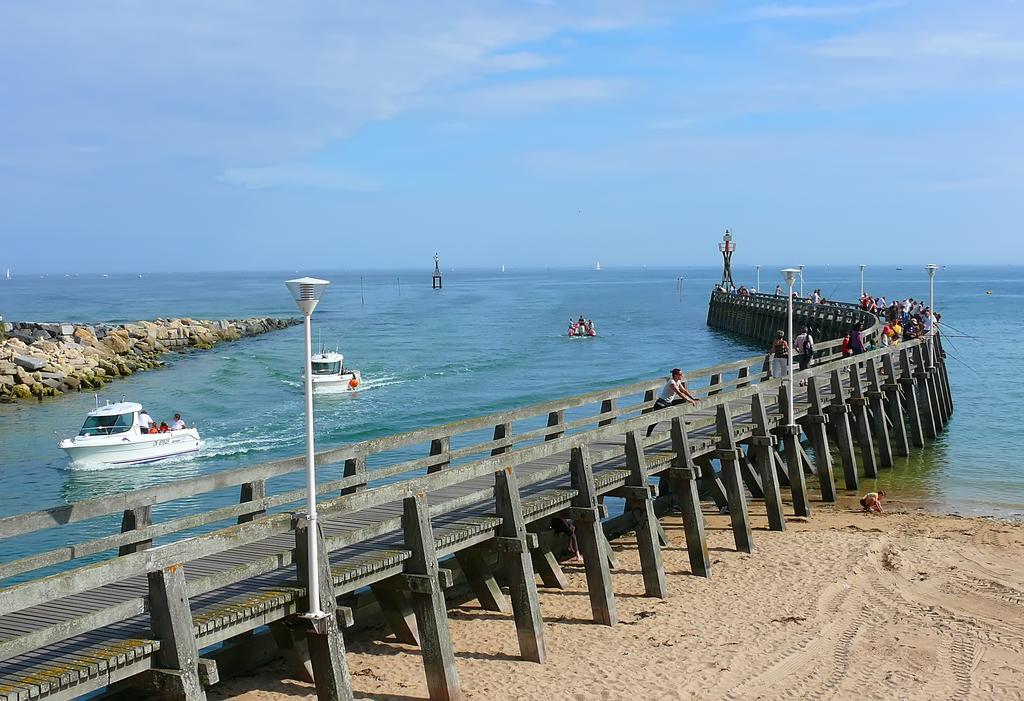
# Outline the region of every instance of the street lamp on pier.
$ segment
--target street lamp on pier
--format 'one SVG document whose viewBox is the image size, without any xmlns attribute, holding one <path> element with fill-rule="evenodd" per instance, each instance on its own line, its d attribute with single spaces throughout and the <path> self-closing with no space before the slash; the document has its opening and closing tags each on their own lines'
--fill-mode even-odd
<svg viewBox="0 0 1024 701">
<path fill-rule="evenodd" d="M 804 296 L 804 264 L 799 264 L 798 269 L 800 280 L 800 297 L 803 298 Z"/>
<path fill-rule="evenodd" d="M 801 273 L 801 269 L 788 268 L 781 271 L 785 278 L 788 287 L 787 304 L 788 344 L 788 384 L 789 385 L 787 415 L 788 420 L 787 425 L 791 426 L 795 425 L 794 410 L 794 375 L 793 362 L 794 358 L 793 345 L 793 288 L 796 276 Z"/>
<path fill-rule="evenodd" d="M 756 288 L 760 294 L 761 289 L 760 282 L 760 272 L 761 266 L 757 264 L 756 269 Z"/>
<path fill-rule="evenodd" d="M 306 471 L 307 483 L 307 576 L 308 612 L 302 616 L 312 621 L 314 626 L 327 615 L 321 610 L 319 588 L 319 566 L 314 437 L 312 385 L 312 373 L 311 316 L 330 281 L 308 277 L 285 281 L 287 286 L 304 317 L 305 343 L 304 348 L 307 461 Z"/>
<path fill-rule="evenodd" d="M 859 264 L 860 274 L 860 297 L 863 298 L 865 293 L 864 278 L 864 273 L 866 266 L 865 264 Z"/>
<path fill-rule="evenodd" d="M 929 369 L 933 368 L 935 362 L 934 358 L 935 350 L 933 339 L 937 329 L 934 295 L 934 284 L 935 274 L 939 267 L 937 264 L 932 263 L 925 266 L 929 276 L 930 293 L 929 298 L 929 310 L 931 317 L 931 327 L 928 334 L 929 340 Z"/>
</svg>

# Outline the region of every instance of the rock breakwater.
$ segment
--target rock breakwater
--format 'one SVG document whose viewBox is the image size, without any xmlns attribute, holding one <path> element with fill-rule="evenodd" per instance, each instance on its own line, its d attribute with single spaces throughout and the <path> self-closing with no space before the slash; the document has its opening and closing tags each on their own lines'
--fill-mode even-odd
<svg viewBox="0 0 1024 701">
<path fill-rule="evenodd" d="M 7 322 L 0 325 L 0 401 L 52 397 L 64 392 L 98 388 L 114 378 L 163 365 L 160 357 L 169 352 L 211 348 L 216 344 L 256 335 L 298 324 L 302 320 L 259 317 L 239 320 L 199 320 L 187 318 L 161 319 L 122 324 L 102 324 L 88 325 L 59 323 Z"/>
</svg>

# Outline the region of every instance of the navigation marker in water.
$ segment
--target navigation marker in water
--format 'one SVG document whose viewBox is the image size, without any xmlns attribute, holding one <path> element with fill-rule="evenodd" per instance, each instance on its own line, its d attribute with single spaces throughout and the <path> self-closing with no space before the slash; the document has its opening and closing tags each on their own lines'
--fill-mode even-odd
<svg viewBox="0 0 1024 701">
<path fill-rule="evenodd" d="M 442 274 L 439 267 L 439 257 L 436 252 L 434 257 L 435 267 L 432 278 L 432 289 L 442 289 Z"/>
<path fill-rule="evenodd" d="M 723 243 L 719 243 L 719 249 L 723 256 L 724 264 L 721 285 L 725 291 L 730 291 L 734 285 L 731 270 L 731 258 L 737 246 L 732 241 L 731 231 L 727 229 L 723 237 Z"/>
</svg>

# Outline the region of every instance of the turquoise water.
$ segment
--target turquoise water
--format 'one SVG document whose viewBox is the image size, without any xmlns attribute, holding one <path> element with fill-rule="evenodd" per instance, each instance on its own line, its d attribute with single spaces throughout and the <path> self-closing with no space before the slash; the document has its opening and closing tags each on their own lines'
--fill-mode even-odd
<svg viewBox="0 0 1024 701">
<path fill-rule="evenodd" d="M 356 395 L 316 399 L 316 434 L 319 449 L 659 375 L 675 365 L 693 369 L 759 352 L 759 347 L 705 327 L 708 294 L 719 270 L 704 268 L 610 270 L 601 271 L 448 271 L 443 292 L 430 290 L 430 271 L 364 272 L 305 271 L 333 281 L 315 315 L 314 337 L 343 351 L 349 364 L 362 370 L 366 389 Z M 54 436 L 75 433 L 94 401 L 91 393 L 73 394 L 39 404 L 0 405 L 0 515 L 7 515 L 303 452 L 301 326 L 200 352 L 168 357 L 168 367 L 116 381 L 100 393 L 103 398 L 142 401 L 158 421 L 177 411 L 198 425 L 208 445 L 200 456 L 143 467 L 89 471 L 70 470 Z M 1024 515 L 1024 468 L 1015 457 L 1024 433 L 1024 390 L 1014 374 L 1022 365 L 1020 313 L 1024 267 L 959 268 L 939 272 L 936 296 L 945 321 L 956 412 L 946 432 L 930 447 L 883 474 L 880 484 L 897 495 L 926 499 L 941 508 L 968 514 Z M 272 273 L 28 276 L 0 282 L 0 311 L 7 319 L 94 322 L 177 316 L 216 318 L 296 314 L 283 281 L 293 274 Z M 927 279 L 922 266 L 868 268 L 867 287 L 874 292 L 927 297 Z M 810 268 L 806 272 L 806 291 L 819 286 L 829 298 L 854 299 L 859 291 L 857 268 Z M 563 335 L 569 318 L 581 313 L 596 320 L 599 339 L 569 339 Z M 23 551 L 25 538 L 0 545 L 0 561 Z M 34 546 L 65 542 L 69 529 L 43 536 Z M 737 268 L 737 282 L 754 283 L 753 268 Z M 774 288 L 776 277 L 763 268 L 762 289 Z M 76 526 L 79 531 L 111 527 L 110 521 Z M 196 503 L 226 498 L 224 494 L 196 497 Z M 684 277 L 681 299 L 676 285 Z"/>
</svg>

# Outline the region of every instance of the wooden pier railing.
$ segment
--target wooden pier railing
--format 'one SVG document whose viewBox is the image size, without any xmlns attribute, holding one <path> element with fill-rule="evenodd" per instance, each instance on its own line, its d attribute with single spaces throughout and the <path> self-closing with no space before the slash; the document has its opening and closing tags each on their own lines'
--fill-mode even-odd
<svg viewBox="0 0 1024 701">
<path fill-rule="evenodd" d="M 763 294 L 743 295 L 715 291 L 710 298 L 707 325 L 740 334 L 753 340 L 767 343 L 774 339 L 776 331 L 787 329 L 787 310 L 786 297 Z M 857 323 L 866 331 L 876 323 L 876 317 L 855 305 L 842 303 L 815 304 L 807 300 L 794 298 L 793 306 L 794 318 L 794 334 L 798 333 L 801 326 L 808 326 L 817 341 L 840 339 Z"/>
<path fill-rule="evenodd" d="M 319 562 L 307 563 L 301 456 L 0 519 L 0 541 L 11 545 L 44 531 L 122 515 L 120 531 L 13 558 L 0 563 L 0 578 L 15 582 L 0 590 L 0 699 L 71 699 L 128 679 L 162 698 L 202 699 L 219 674 L 208 650 L 220 643 L 247 646 L 266 626 L 280 650 L 315 681 L 320 699 L 352 699 L 342 629 L 352 621 L 351 598 L 358 592 L 371 592 L 396 639 L 420 645 L 431 699 L 462 698 L 448 630 L 444 592 L 458 572 L 485 608 L 510 613 L 524 660 L 544 661 L 544 640 L 535 577 L 548 587 L 565 584 L 547 529 L 551 516 L 574 518 L 595 623 L 616 624 L 612 557 L 605 530 L 636 531 L 647 596 L 667 596 L 659 548 L 667 541 L 656 516 L 673 504 L 680 509 L 693 574 L 711 576 L 700 499 L 728 507 L 737 549 L 754 550 L 746 500 L 764 499 L 771 529 L 784 530 L 786 512 L 809 516 L 815 490 L 823 501 L 835 501 L 834 452 L 848 490 L 939 433 L 952 414 L 952 399 L 938 336 L 842 358 L 837 340 L 820 344 L 814 367 L 799 373 L 794 426 L 786 425 L 787 385 L 767 377 L 767 359 L 760 355 L 693 371 L 688 380 L 700 403 L 652 411 L 660 378 L 320 451 Z M 316 629 L 296 615 L 307 609 L 304 580 L 310 564 L 322 572 L 321 608 L 332 615 Z M 624 514 L 611 519 L 604 502 L 611 497 L 625 500 Z M 222 497 L 223 506 L 201 509 L 195 505 L 197 496 Z M 867 333 L 878 333 L 873 316 Z"/>
</svg>

